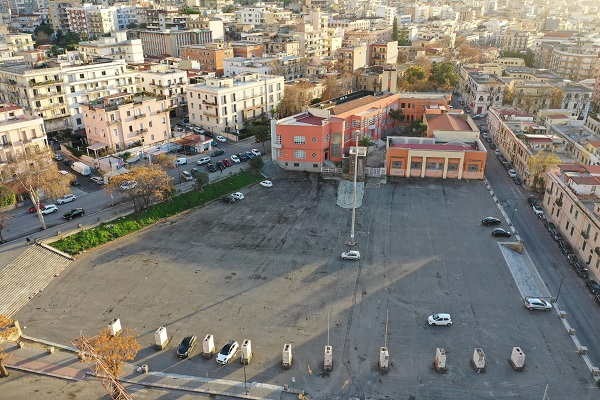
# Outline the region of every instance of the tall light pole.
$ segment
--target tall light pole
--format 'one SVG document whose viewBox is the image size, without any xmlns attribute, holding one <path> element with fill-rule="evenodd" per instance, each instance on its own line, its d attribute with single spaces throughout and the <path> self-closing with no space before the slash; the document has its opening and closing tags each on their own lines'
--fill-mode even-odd
<svg viewBox="0 0 600 400">
<path fill-rule="evenodd" d="M 355 162 L 354 169 L 353 192 L 353 203 L 352 216 L 351 229 L 350 240 L 348 245 L 353 246 L 357 244 L 354 239 L 355 239 L 355 229 L 356 209 L 357 187 L 358 158 L 358 142 L 360 130 L 354 130 L 355 148 Z"/>
</svg>

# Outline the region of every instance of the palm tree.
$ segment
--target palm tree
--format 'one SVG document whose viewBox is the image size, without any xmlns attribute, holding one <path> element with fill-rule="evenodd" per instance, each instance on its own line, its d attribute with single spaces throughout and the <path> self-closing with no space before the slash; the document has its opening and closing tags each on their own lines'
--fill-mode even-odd
<svg viewBox="0 0 600 400">
<path fill-rule="evenodd" d="M 389 111 L 389 117 L 393 119 L 394 121 L 392 128 L 393 132 L 395 130 L 396 122 L 403 122 L 404 120 L 404 115 L 402 109 L 393 109 Z"/>
</svg>

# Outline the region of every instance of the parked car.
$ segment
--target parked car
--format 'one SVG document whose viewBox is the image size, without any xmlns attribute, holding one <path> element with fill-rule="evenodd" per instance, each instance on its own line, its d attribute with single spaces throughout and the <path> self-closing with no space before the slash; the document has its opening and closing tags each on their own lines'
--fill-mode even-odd
<svg viewBox="0 0 600 400">
<path fill-rule="evenodd" d="M 539 203 L 535 203 L 537 204 L 532 205 L 532 208 L 535 214 L 539 216 L 539 215 L 544 213 L 542 208 Z"/>
<path fill-rule="evenodd" d="M 501 220 L 497 219 L 499 218 L 491 217 L 487 217 L 483 219 L 482 220 L 482 224 L 488 226 L 501 224 Z"/>
<path fill-rule="evenodd" d="M 489 136 L 483 139 L 486 141 L 486 142 L 491 144 L 492 142 L 492 140 Z"/>
<path fill-rule="evenodd" d="M 244 198 L 244 197 L 243 193 L 239 192 L 234 192 L 236 193 L 232 193 L 230 196 L 237 200 L 243 200 Z"/>
<path fill-rule="evenodd" d="M 68 166 L 71 167 L 73 165 L 74 161 L 67 159 L 66 158 L 63 162 L 63 164 Z"/>
<path fill-rule="evenodd" d="M 56 161 L 63 161 L 64 159 L 64 158 L 61 154 L 57 153 L 56 153 L 54 157 Z"/>
<path fill-rule="evenodd" d="M 574 265 L 575 263 L 579 263 L 579 261 L 578 257 L 574 254 L 573 255 L 572 253 L 567 255 L 567 261 L 568 261 L 570 265 Z"/>
<path fill-rule="evenodd" d="M 71 194 L 67 194 L 61 197 L 62 198 L 57 199 L 57 202 L 59 205 L 74 201 L 77 199 L 75 195 Z"/>
<path fill-rule="evenodd" d="M 487 115 L 485 114 L 476 114 L 471 118 L 476 119 L 482 119 L 486 118 Z"/>
<path fill-rule="evenodd" d="M 513 181 L 516 185 L 520 185 L 518 186 L 522 185 L 522 181 L 517 177 L 515 177 L 514 179 L 513 177 Z"/>
<path fill-rule="evenodd" d="M 244 152 L 244 153 L 248 159 L 251 159 L 255 157 L 254 154 L 253 155 L 251 151 L 248 151 Z"/>
<path fill-rule="evenodd" d="M 552 307 L 551 303 L 548 302 L 542 299 L 534 298 L 526 298 L 525 301 L 525 307 L 531 311 L 536 310 L 550 311 L 553 307 Z"/>
<path fill-rule="evenodd" d="M 188 336 L 183 339 L 179 346 L 177 350 L 177 356 L 180 358 L 188 358 L 191 354 L 192 351 L 195 346 L 197 341 L 197 337 L 193 335 L 192 336 Z"/>
<path fill-rule="evenodd" d="M 227 196 L 222 198 L 222 201 L 230 204 L 234 202 L 235 202 L 235 198 L 234 198 L 231 196 Z"/>
<path fill-rule="evenodd" d="M 226 165 L 221 161 L 217 161 L 216 163 L 216 167 L 221 170 L 225 169 L 226 167 Z"/>
<path fill-rule="evenodd" d="M 361 256 L 359 251 L 353 250 L 352 251 L 344 252 L 341 254 L 341 258 L 346 260 L 360 260 Z"/>
<path fill-rule="evenodd" d="M 181 171 L 181 177 L 186 181 L 191 181 L 194 179 L 189 171 Z"/>
<path fill-rule="evenodd" d="M 226 167 L 231 167 L 233 165 L 232 161 L 231 161 L 228 159 L 223 159 L 222 162 Z"/>
<path fill-rule="evenodd" d="M 125 182 L 119 187 L 123 190 L 129 190 L 134 188 L 137 187 L 137 182 L 134 180 L 130 180 Z"/>
<path fill-rule="evenodd" d="M 175 166 L 179 165 L 183 165 L 187 164 L 187 158 L 179 158 L 175 160 L 174 163 Z"/>
<path fill-rule="evenodd" d="M 269 188 L 273 186 L 273 183 L 269 180 L 263 180 L 265 181 L 261 181 L 260 184 L 261 186 Z"/>
<path fill-rule="evenodd" d="M 576 264 L 576 268 L 574 268 L 574 270 L 577 276 L 584 279 L 589 279 L 589 272 L 588 268 L 583 267 L 579 264 Z"/>
<path fill-rule="evenodd" d="M 230 158 L 235 164 L 237 164 L 241 162 L 238 156 L 236 155 L 231 155 Z"/>
<path fill-rule="evenodd" d="M 204 134 L 205 133 L 204 129 L 203 129 L 199 127 L 194 127 L 194 132 L 201 134 Z"/>
<path fill-rule="evenodd" d="M 218 135 L 216 136 L 216 140 L 222 142 L 226 142 L 227 140 L 224 136 Z"/>
<path fill-rule="evenodd" d="M 200 174 L 200 172 L 198 168 L 192 168 L 190 171 L 191 175 L 195 178 Z"/>
<path fill-rule="evenodd" d="M 208 163 L 210 164 L 207 164 L 207 168 L 209 172 L 216 172 L 217 170 L 217 168 L 212 163 Z"/>
<path fill-rule="evenodd" d="M 244 154 L 246 153 L 238 153 L 237 155 L 240 160 L 240 161 L 244 162 L 248 161 L 248 157 Z"/>
<path fill-rule="evenodd" d="M 46 215 L 52 213 L 58 212 L 58 209 L 56 205 L 52 204 L 47 204 L 41 211 L 42 215 Z"/>
<path fill-rule="evenodd" d="M 555 229 L 556 228 L 555 224 L 549 221 L 546 221 L 544 224 L 544 225 L 549 232 L 551 229 Z"/>
<path fill-rule="evenodd" d="M 63 218 L 67 220 L 71 220 L 74 218 L 79 217 L 84 215 L 84 210 L 81 208 L 76 208 L 69 211 L 63 215 Z"/>
<path fill-rule="evenodd" d="M 494 150 L 496 149 L 496 145 L 494 143 L 490 143 L 490 149 Z"/>
<path fill-rule="evenodd" d="M 104 179 L 102 177 L 96 176 L 92 176 L 91 179 L 91 181 L 99 185 L 104 185 Z"/>
<path fill-rule="evenodd" d="M 585 285 L 589 290 L 591 293 L 595 295 L 600 294 L 600 284 L 594 280 L 590 279 L 588 279 L 585 283 Z"/>
<path fill-rule="evenodd" d="M 561 251 L 564 255 L 566 255 L 573 252 L 571 251 L 573 250 L 569 243 L 568 243 L 563 240 L 558 240 L 558 244 Z"/>
<path fill-rule="evenodd" d="M 452 322 L 450 314 L 440 313 L 438 314 L 434 314 L 429 316 L 428 319 L 428 323 L 430 326 L 434 326 L 443 325 L 448 326 L 448 327 L 452 325 Z"/>
<path fill-rule="evenodd" d="M 518 177 L 517 176 L 516 172 L 512 169 L 509 169 L 508 171 L 508 175 L 512 178 Z"/>
<path fill-rule="evenodd" d="M 552 235 L 552 239 L 553 237 L 554 241 L 558 241 L 563 239 L 563 238 L 562 234 L 556 230 L 555 231 Z"/>
<path fill-rule="evenodd" d="M 529 204 L 533 206 L 534 204 L 538 204 L 540 202 L 533 196 L 529 196 L 527 200 Z"/>
<path fill-rule="evenodd" d="M 233 340 L 229 340 L 222 348 L 218 354 L 216 360 L 218 364 L 225 365 L 235 356 L 239 346 L 237 342 Z"/>
<path fill-rule="evenodd" d="M 262 154 L 259 150 L 255 149 L 252 149 L 251 152 L 254 156 L 258 157 L 262 155 Z"/>
<path fill-rule="evenodd" d="M 511 237 L 511 233 L 504 229 L 500 228 L 496 228 L 492 231 L 492 235 L 496 237 Z"/>
<path fill-rule="evenodd" d="M 226 152 L 222 149 L 217 149 L 211 153 L 211 157 L 216 157 L 221 155 L 225 153 Z"/>
<path fill-rule="evenodd" d="M 37 211 L 36 207 L 32 206 L 29 209 L 29 213 L 36 213 Z M 45 205 L 44 204 L 40 204 L 39 206 L 42 211 L 45 209 Z"/>
<path fill-rule="evenodd" d="M 197 165 L 202 165 L 210 163 L 210 157 L 202 157 L 197 161 Z"/>
</svg>

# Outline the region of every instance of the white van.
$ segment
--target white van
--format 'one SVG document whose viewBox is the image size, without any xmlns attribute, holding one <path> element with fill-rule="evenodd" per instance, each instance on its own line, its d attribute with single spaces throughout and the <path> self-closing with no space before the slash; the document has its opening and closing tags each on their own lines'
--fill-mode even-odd
<svg viewBox="0 0 600 400">
<path fill-rule="evenodd" d="M 187 164 L 187 158 L 178 158 L 174 163 L 174 165 L 183 165 Z"/>
</svg>

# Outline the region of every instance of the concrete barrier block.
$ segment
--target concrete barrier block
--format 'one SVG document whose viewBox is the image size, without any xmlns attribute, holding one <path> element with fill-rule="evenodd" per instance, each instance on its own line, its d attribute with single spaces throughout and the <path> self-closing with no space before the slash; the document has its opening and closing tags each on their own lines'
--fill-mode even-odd
<svg viewBox="0 0 600 400">
<path fill-rule="evenodd" d="M 564 318 L 562 319 L 566 318 L 566 312 L 562 310 L 558 312 L 558 314 L 560 318 Z"/>
</svg>

